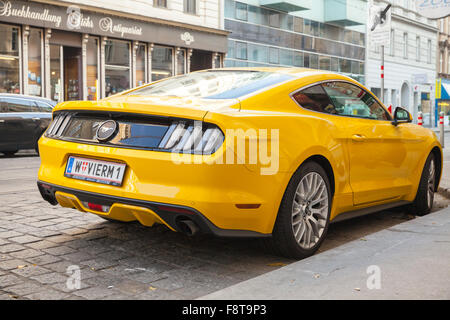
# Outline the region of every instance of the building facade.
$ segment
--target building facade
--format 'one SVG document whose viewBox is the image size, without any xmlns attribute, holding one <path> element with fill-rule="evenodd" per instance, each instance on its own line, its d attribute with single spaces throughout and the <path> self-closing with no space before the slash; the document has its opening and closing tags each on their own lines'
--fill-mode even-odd
<svg viewBox="0 0 450 320">
<path fill-rule="evenodd" d="M 152 0 L 44 1 L 0 0 L 0 92 L 19 93 L 47 97 L 56 101 L 79 100 L 83 99 L 94 100 L 152 81 L 201 69 L 221 67 L 223 63 L 223 56 L 227 49 L 227 32 L 223 30 L 223 4 L 221 0 Z"/>
<path fill-rule="evenodd" d="M 436 21 L 428 19 L 417 13 L 415 0 L 402 0 L 384 1 L 374 0 L 373 3 L 382 7 L 392 4 L 391 11 L 392 18 L 391 25 L 390 45 L 385 47 L 385 68 L 384 105 L 392 105 L 393 109 L 399 106 L 405 108 L 410 111 L 416 122 L 418 111 L 422 111 L 424 116 L 424 125 L 432 126 L 435 118 L 434 105 L 435 98 L 437 35 L 438 30 Z M 380 46 L 369 44 L 368 49 L 367 76 L 367 85 L 377 96 L 381 97 L 381 51 Z M 368 40 L 370 44 L 370 33 Z"/>
<path fill-rule="evenodd" d="M 225 0 L 225 17 L 224 28 L 229 31 L 228 50 L 225 61 L 225 66 L 289 66 L 304 67 L 339 72 L 350 76 L 364 83 L 365 69 L 365 57 L 366 47 L 365 42 L 367 1 L 358 0 Z"/>
</svg>

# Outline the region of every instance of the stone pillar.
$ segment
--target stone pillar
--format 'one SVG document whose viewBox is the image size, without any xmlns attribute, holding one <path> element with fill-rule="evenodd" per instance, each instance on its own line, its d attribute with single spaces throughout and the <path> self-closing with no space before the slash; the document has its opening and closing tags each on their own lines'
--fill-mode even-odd
<svg viewBox="0 0 450 320">
<path fill-rule="evenodd" d="M 149 43 L 148 46 L 148 50 L 147 55 L 148 53 L 147 62 L 147 81 L 148 83 L 152 82 L 152 54 L 154 46 L 154 44 L 153 43 Z"/>
<path fill-rule="evenodd" d="M 87 34 L 83 34 L 82 37 L 82 98 L 83 100 L 87 100 L 88 95 L 87 80 L 87 46 L 89 39 L 89 35 Z"/>
<path fill-rule="evenodd" d="M 28 94 L 28 41 L 30 30 L 29 26 L 24 24 L 23 28 L 22 37 L 22 82 L 22 93 L 24 94 Z"/>
<path fill-rule="evenodd" d="M 191 58 L 193 51 L 193 49 L 188 49 L 187 52 L 186 62 L 187 66 L 186 71 L 187 69 L 187 73 L 190 73 L 191 71 Z"/>
<path fill-rule="evenodd" d="M 137 86 L 136 76 L 136 72 L 137 52 L 139 46 L 139 42 L 137 41 L 133 41 L 132 44 L 132 67 L 131 65 L 132 70 L 131 77 L 132 75 L 131 84 L 131 88 L 133 88 Z"/>
<path fill-rule="evenodd" d="M 100 95 L 99 99 L 104 98 L 105 96 L 106 81 L 105 76 L 105 49 L 106 41 L 109 39 L 106 37 L 101 37 L 100 46 L 100 70 L 99 79 Z"/>
<path fill-rule="evenodd" d="M 178 75 L 178 55 L 180 51 L 180 47 L 176 47 L 174 53 L 174 61 L 173 74 L 171 75 L 175 76 Z"/>
<path fill-rule="evenodd" d="M 51 94 L 51 84 L 50 63 L 50 43 L 49 43 L 52 33 L 51 29 L 47 28 L 46 30 L 45 28 L 44 41 L 44 72 L 43 79 L 45 79 L 41 82 L 44 84 L 44 90 L 43 95 L 47 98 L 52 99 Z"/>
</svg>

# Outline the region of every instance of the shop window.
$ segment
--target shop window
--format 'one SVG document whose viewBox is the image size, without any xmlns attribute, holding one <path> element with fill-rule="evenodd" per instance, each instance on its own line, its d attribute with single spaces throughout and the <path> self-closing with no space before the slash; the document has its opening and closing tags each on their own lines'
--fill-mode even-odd
<svg viewBox="0 0 450 320">
<path fill-rule="evenodd" d="M 87 78 L 87 95 L 88 93 L 87 100 L 98 100 L 98 87 L 99 89 L 98 77 L 99 71 L 98 73 L 99 43 L 99 38 L 89 37 L 87 45 L 87 68 L 86 72 Z"/>
<path fill-rule="evenodd" d="M 116 40 L 108 40 L 105 46 L 105 95 L 108 96 L 118 93 L 125 90 L 130 89 L 130 43 L 128 42 Z"/>
<path fill-rule="evenodd" d="M 177 51 L 177 75 L 185 74 L 186 72 L 186 51 L 183 49 L 181 49 Z"/>
<path fill-rule="evenodd" d="M 173 72 L 173 49 L 168 47 L 155 46 L 152 52 L 152 81 L 155 81 L 172 76 Z"/>
<path fill-rule="evenodd" d="M 0 25 L 0 46 L 0 93 L 20 93 L 20 69 L 19 46 L 19 29 L 16 27 L 5 25 Z"/>
<path fill-rule="evenodd" d="M 62 47 L 59 45 L 50 44 L 50 73 L 51 95 L 51 99 L 55 101 L 60 102 L 64 100 L 63 92 L 62 73 L 62 61 L 61 63 L 62 55 Z"/>
<path fill-rule="evenodd" d="M 38 29 L 30 29 L 28 44 L 28 72 L 27 76 L 28 82 L 28 95 L 41 96 L 42 94 L 42 39 L 42 30 Z"/>
<path fill-rule="evenodd" d="M 137 49 L 136 52 L 136 86 L 140 86 L 146 83 L 146 53 L 147 52 L 145 44 L 139 44 Z"/>
</svg>

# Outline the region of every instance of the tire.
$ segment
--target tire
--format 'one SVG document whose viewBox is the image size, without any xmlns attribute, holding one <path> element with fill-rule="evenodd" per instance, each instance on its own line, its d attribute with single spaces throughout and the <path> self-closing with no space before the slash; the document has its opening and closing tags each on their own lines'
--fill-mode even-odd
<svg viewBox="0 0 450 320">
<path fill-rule="evenodd" d="M 418 216 L 423 216 L 431 212 L 433 206 L 435 189 L 436 177 L 436 162 L 434 154 L 430 153 L 425 164 L 421 177 L 417 193 L 414 202 L 411 204 L 410 209 L 412 213 Z"/>
<path fill-rule="evenodd" d="M 18 151 L 19 150 L 16 150 L 12 151 L 2 151 L 2 152 L 5 156 L 10 157 L 14 156 Z"/>
<path fill-rule="evenodd" d="M 325 171 L 319 164 L 311 161 L 305 163 L 296 171 L 287 187 L 281 203 L 271 238 L 264 239 L 265 246 L 274 253 L 288 258 L 301 259 L 308 257 L 314 254 L 320 246 L 326 235 L 329 224 L 332 200 L 330 183 Z"/>
</svg>

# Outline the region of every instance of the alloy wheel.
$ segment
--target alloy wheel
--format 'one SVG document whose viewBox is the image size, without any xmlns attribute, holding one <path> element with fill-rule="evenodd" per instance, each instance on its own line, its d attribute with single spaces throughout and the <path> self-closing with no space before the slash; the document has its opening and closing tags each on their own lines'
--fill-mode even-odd
<svg viewBox="0 0 450 320">
<path fill-rule="evenodd" d="M 310 172 L 302 178 L 297 187 L 292 207 L 292 227 L 294 236 L 299 246 L 305 249 L 311 249 L 320 240 L 325 229 L 328 217 L 328 209 L 329 203 L 327 186 L 324 180 L 320 174 L 316 172 Z"/>
<path fill-rule="evenodd" d="M 431 210 L 433 203 L 434 199 L 435 179 L 435 167 L 434 160 L 431 160 L 430 163 L 429 167 L 429 171 L 427 187 L 427 198 L 428 208 L 430 208 Z"/>
</svg>

